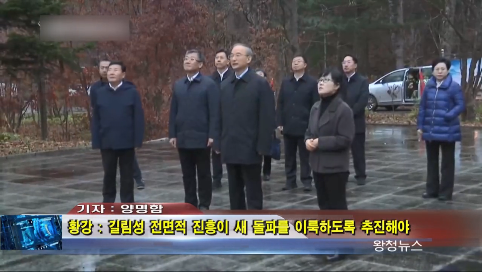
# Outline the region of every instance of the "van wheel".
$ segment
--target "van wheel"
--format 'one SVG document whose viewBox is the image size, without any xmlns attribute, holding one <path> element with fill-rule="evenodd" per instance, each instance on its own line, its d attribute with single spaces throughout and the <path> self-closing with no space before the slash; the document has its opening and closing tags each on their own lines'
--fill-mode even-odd
<svg viewBox="0 0 482 272">
<path fill-rule="evenodd" d="M 366 108 L 371 111 L 376 111 L 376 110 L 378 107 L 377 101 L 375 97 L 371 93 L 368 98 L 368 103 Z"/>
</svg>

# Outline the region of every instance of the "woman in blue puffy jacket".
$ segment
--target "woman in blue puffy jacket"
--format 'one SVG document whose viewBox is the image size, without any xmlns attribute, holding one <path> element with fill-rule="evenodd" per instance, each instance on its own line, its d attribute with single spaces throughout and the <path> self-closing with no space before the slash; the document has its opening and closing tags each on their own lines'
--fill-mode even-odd
<svg viewBox="0 0 482 272">
<path fill-rule="evenodd" d="M 432 66 L 433 75 L 426 85 L 421 98 L 417 125 L 419 140 L 424 140 L 426 144 L 427 164 L 427 170 L 426 191 L 423 195 L 424 198 L 437 198 L 441 201 L 446 201 L 451 200 L 454 186 L 455 164 L 455 143 L 462 139 L 459 116 L 465 109 L 464 97 L 460 85 L 454 81 L 449 73 L 451 65 L 450 61 L 444 58 L 440 58 L 433 61 Z M 441 173 L 441 180 L 439 173 L 439 152 L 440 148 L 442 152 Z"/>
</svg>

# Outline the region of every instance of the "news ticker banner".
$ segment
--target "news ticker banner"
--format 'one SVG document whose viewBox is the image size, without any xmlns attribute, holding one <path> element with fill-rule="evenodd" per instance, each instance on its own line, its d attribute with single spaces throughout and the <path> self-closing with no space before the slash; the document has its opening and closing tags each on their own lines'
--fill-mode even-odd
<svg viewBox="0 0 482 272">
<path fill-rule="evenodd" d="M 2 249 L 19 250 L 29 249 L 29 253 L 40 254 L 331 254 L 335 253 L 352 254 L 395 253 L 419 252 L 431 247 L 480 247 L 481 229 L 481 213 L 458 211 L 330 211 L 308 210 L 236 211 L 200 211 L 189 204 L 156 203 L 117 204 L 83 203 L 78 205 L 66 215 L 18 215 L 2 217 L 2 235 L 10 236 L 14 238 L 2 237 L 2 241 L 8 241 L 8 246 L 2 245 Z M 16 237 L 22 237 L 21 241 L 14 241 Z"/>
</svg>

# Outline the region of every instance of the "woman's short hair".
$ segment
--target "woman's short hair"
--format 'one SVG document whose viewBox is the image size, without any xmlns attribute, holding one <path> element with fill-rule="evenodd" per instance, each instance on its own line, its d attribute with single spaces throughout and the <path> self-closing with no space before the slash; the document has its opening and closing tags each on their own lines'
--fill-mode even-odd
<svg viewBox="0 0 482 272">
<path fill-rule="evenodd" d="M 440 63 L 444 63 L 446 66 L 448 71 L 449 69 L 450 71 L 451 65 L 450 59 L 449 61 L 448 59 L 441 57 L 434 59 L 432 63 L 432 71 L 434 70 L 435 66 L 439 64 Z"/>
<path fill-rule="evenodd" d="M 267 77 L 267 75 L 265 71 L 261 69 L 256 69 L 255 73 L 256 71 L 256 73 L 259 72 L 263 73 L 263 75 L 266 79 Z"/>
<path fill-rule="evenodd" d="M 342 72 L 337 68 L 333 67 L 326 68 L 323 72 L 319 77 L 319 78 L 328 76 L 329 75 L 331 76 L 333 83 L 340 86 L 343 84 L 344 78 L 343 78 L 344 76 Z"/>
<path fill-rule="evenodd" d="M 333 83 L 339 86 L 337 93 L 341 95 L 343 99 L 345 99 L 347 94 L 347 84 L 344 78 L 344 75 L 338 68 L 334 67 L 328 67 L 319 77 L 319 78 L 329 76 L 330 74 Z"/>
</svg>

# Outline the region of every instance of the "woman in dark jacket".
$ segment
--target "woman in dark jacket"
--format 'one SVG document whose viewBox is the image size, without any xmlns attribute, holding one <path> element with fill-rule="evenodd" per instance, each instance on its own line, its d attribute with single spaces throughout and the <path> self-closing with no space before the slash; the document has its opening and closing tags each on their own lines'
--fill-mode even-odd
<svg viewBox="0 0 482 272">
<path fill-rule="evenodd" d="M 263 161 L 263 179 L 264 181 L 268 181 L 270 180 L 271 168 L 272 157 L 270 156 L 264 156 Z M 263 71 L 265 70 L 257 69 L 256 72 L 259 76 L 264 77 L 267 81 L 267 74 Z M 276 125 L 274 122 L 274 127 L 276 127 Z M 275 134 L 273 136 L 273 138 L 275 138 Z M 275 131 L 274 129 L 274 133 L 277 133 Z M 273 93 L 275 96 L 274 92 Z"/>
<path fill-rule="evenodd" d="M 318 203 L 320 210 L 347 210 L 346 190 L 346 186 L 349 176 L 350 149 L 355 132 L 355 127 L 353 113 L 349 106 L 344 102 L 339 94 L 343 92 L 342 88 L 343 84 L 343 75 L 337 68 L 332 68 L 326 70 L 319 79 L 318 84 L 318 90 L 321 100 L 315 103 L 311 109 L 308 127 L 305 136 L 306 149 L 310 152 L 310 165 L 313 170 L 313 177 L 317 194 Z M 339 260 L 342 256 L 338 255 L 328 256 L 328 260 Z"/>
<path fill-rule="evenodd" d="M 446 201 L 451 200 L 454 186 L 455 164 L 455 143 L 462 139 L 460 125 L 459 116 L 465 109 L 465 105 L 463 93 L 459 84 L 454 81 L 449 73 L 451 65 L 450 61 L 444 58 L 440 58 L 433 61 L 432 66 L 433 75 L 426 85 L 421 98 L 417 123 L 417 132 L 420 140 L 424 140 L 426 144 L 427 164 L 427 170 L 426 191 L 423 195 L 423 198 L 437 198 L 442 201 Z M 441 181 L 439 177 L 439 156 L 440 148 L 442 152 L 441 173 Z"/>
<path fill-rule="evenodd" d="M 337 68 L 331 68 L 326 70 L 319 79 L 318 90 L 321 100 L 315 103 L 310 111 L 309 125 L 305 135 L 306 148 L 310 151 L 310 165 L 313 170 L 315 187 L 316 187 L 319 208 L 323 210 L 347 210 L 346 193 L 346 185 L 349 175 L 349 162 L 350 148 L 355 132 L 353 115 L 349 106 L 343 102 L 339 94 L 342 93 L 343 75 Z"/>
</svg>

